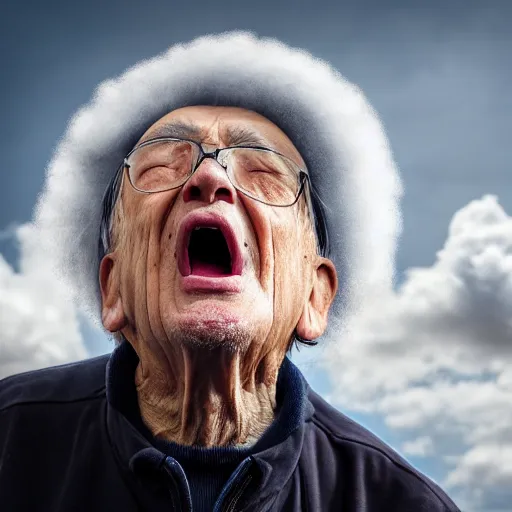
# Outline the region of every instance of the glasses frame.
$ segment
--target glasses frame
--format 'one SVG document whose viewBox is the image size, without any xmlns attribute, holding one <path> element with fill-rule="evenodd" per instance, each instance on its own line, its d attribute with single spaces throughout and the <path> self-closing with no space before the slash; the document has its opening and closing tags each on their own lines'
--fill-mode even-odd
<svg viewBox="0 0 512 512">
<path fill-rule="evenodd" d="M 128 176 L 128 180 L 133 189 L 141 193 L 150 194 L 164 192 L 177 189 L 185 185 L 197 170 L 203 161 L 208 158 L 215 160 L 226 173 L 229 181 L 235 189 L 247 197 L 260 203 L 275 207 L 289 207 L 294 205 L 299 199 L 305 187 L 305 183 L 309 183 L 310 178 L 307 169 L 300 166 L 288 157 L 274 150 L 262 146 L 246 145 L 231 146 L 223 148 L 217 148 L 213 151 L 209 152 L 205 151 L 200 143 L 190 139 L 185 139 L 173 137 L 158 137 L 146 141 L 135 147 L 125 156 L 122 166 L 127 172 Z M 218 158 L 221 152 L 232 149 L 250 149 L 272 153 L 277 155 L 292 163 L 298 172 L 297 178 L 299 187 L 294 201 L 285 205 L 269 203 L 259 198 L 252 195 L 234 183 L 230 175 L 230 171 L 219 162 Z M 129 157 L 141 148 L 160 142 L 167 142 L 165 141 L 187 142 L 198 148 L 198 155 L 195 163 L 191 167 L 191 171 L 184 181 L 178 185 L 158 191 L 148 191 L 137 188 L 133 183 L 130 174 L 130 166 L 128 162 Z"/>
</svg>

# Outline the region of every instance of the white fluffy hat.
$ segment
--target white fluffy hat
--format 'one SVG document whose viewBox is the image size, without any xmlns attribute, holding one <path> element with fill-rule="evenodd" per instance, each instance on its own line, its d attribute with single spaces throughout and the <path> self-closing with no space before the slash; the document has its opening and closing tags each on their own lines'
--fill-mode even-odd
<svg viewBox="0 0 512 512">
<path fill-rule="evenodd" d="M 396 241 L 402 225 L 398 204 L 403 189 L 380 120 L 359 89 L 347 81 L 328 64 L 303 51 L 291 48 L 273 39 L 261 39 L 249 33 L 234 32 L 199 38 L 187 44 L 174 46 L 161 55 L 138 64 L 119 77 L 100 84 L 89 104 L 80 109 L 72 119 L 48 167 L 45 185 L 36 207 L 35 220 L 43 250 L 48 251 L 58 273 L 70 288 L 79 307 L 100 322 L 100 305 L 97 251 L 103 194 L 123 158 L 149 126 L 169 111 L 188 105 L 214 105 L 237 106 L 256 111 L 277 124 L 290 138 L 302 155 L 310 172 L 313 185 L 327 207 L 327 223 L 331 244 L 331 256 L 338 270 L 340 285 L 336 311 L 343 316 L 358 310 L 368 296 L 392 286 Z"/>
</svg>

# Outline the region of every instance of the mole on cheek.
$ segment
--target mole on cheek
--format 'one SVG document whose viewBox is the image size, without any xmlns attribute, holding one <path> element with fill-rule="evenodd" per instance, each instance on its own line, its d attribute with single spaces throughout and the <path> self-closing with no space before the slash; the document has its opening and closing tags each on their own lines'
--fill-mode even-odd
<svg viewBox="0 0 512 512">
<path fill-rule="evenodd" d="M 247 247 L 248 247 L 248 246 L 247 242 L 244 242 L 244 246 Z"/>
</svg>

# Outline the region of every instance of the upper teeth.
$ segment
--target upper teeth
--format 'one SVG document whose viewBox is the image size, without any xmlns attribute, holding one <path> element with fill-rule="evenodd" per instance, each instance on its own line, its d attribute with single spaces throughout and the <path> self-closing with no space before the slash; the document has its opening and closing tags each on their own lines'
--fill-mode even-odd
<svg viewBox="0 0 512 512">
<path fill-rule="evenodd" d="M 220 228 L 214 227 L 196 227 L 195 226 L 194 231 L 196 230 L 203 229 L 208 229 L 217 230 Z"/>
</svg>

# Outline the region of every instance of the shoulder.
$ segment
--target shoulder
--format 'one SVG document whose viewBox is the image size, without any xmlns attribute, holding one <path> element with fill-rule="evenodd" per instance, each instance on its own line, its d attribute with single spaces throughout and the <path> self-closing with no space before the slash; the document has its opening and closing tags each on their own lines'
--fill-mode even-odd
<svg viewBox="0 0 512 512">
<path fill-rule="evenodd" d="M 0 413 L 22 406 L 38 404 L 60 403 L 62 404 L 95 399 L 105 396 L 105 372 L 109 356 L 106 355 L 70 364 L 52 367 L 11 376 L 0 381 Z"/>
<path fill-rule="evenodd" d="M 456 512 L 460 510 L 440 487 L 416 469 L 390 447 L 364 427 L 332 407 L 316 393 L 310 389 L 307 395 L 315 410 L 311 419 L 313 424 L 315 451 L 333 459 L 333 463 L 337 465 L 340 473 L 350 474 L 352 490 L 357 493 L 387 500 L 396 504 L 396 511 L 401 506 L 400 510 L 420 510 L 440 512 Z"/>
</svg>

